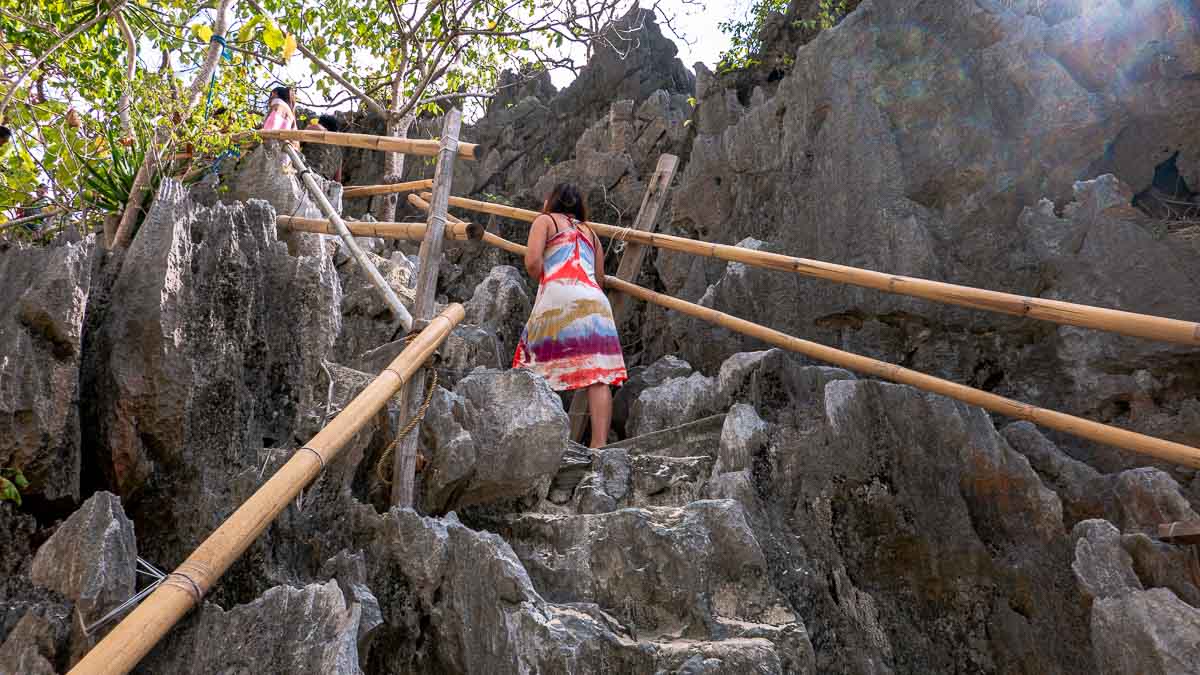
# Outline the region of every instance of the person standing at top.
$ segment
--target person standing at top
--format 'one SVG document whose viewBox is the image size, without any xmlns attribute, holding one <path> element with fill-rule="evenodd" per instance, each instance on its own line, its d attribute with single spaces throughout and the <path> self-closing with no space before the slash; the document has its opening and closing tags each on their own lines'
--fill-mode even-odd
<svg viewBox="0 0 1200 675">
<path fill-rule="evenodd" d="M 559 391 L 586 389 L 591 417 L 590 448 L 606 445 L 612 414 L 611 386 L 622 384 L 628 377 L 610 304 L 604 292 L 604 251 L 597 236 L 587 224 L 588 210 L 583 196 L 574 184 L 558 183 L 545 201 L 541 214 L 532 222 L 525 261 L 526 271 L 540 282 L 535 302 L 514 356 L 513 367 L 529 369 L 546 379 L 552 389 Z"/>
<path fill-rule="evenodd" d="M 262 126 L 262 130 L 293 130 L 297 128 L 294 110 L 294 96 L 291 87 L 280 86 L 273 89 L 268 104 L 268 111 Z"/>
</svg>

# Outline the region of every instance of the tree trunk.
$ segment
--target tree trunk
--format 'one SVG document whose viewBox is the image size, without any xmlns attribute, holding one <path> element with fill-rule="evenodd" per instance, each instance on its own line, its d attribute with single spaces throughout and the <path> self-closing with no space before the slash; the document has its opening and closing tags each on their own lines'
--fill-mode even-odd
<svg viewBox="0 0 1200 675">
<path fill-rule="evenodd" d="M 384 171 L 380 184 L 394 184 L 402 182 L 405 164 L 405 154 L 401 153 L 387 152 L 384 156 Z M 382 195 L 375 209 L 375 216 L 378 220 L 386 222 L 394 221 L 399 198 L 398 194 Z M 397 138 L 406 138 L 415 120 L 411 115 L 407 115 L 397 121 L 389 122 L 386 135 Z"/>
</svg>

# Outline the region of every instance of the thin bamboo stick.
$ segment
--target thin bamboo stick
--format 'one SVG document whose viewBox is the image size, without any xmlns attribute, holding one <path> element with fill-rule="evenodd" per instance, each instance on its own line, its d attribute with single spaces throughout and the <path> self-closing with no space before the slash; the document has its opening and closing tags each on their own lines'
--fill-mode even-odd
<svg viewBox="0 0 1200 675">
<path fill-rule="evenodd" d="M 378 293 L 389 307 L 406 331 L 411 331 L 414 319 L 401 302 L 395 292 L 357 244 L 340 215 L 335 211 L 313 176 L 306 166 L 298 151 L 286 142 L 282 145 L 303 181 L 309 193 L 317 203 L 321 211 L 332 224 L 343 241 L 358 265 L 367 275 Z"/>
<path fill-rule="evenodd" d="M 333 145 L 391 152 L 398 152 L 410 155 L 437 156 L 440 148 L 440 141 L 423 139 L 409 139 L 363 134 L 309 130 L 278 130 L 257 130 L 244 132 L 234 135 L 235 139 L 259 137 L 269 139 Z M 460 159 L 477 160 L 478 145 L 469 143 L 460 143 L 456 154 Z"/>
<path fill-rule="evenodd" d="M 431 188 L 433 184 L 433 179 L 424 179 L 393 184 L 348 187 L 343 190 L 343 199 L 363 198 L 378 195 L 408 192 Z"/>
<path fill-rule="evenodd" d="M 344 223 L 353 236 L 420 241 L 423 237 L 428 224 L 421 222 L 373 222 L 349 221 Z M 337 230 L 329 220 L 280 215 L 277 219 L 277 226 L 285 230 L 337 235 Z M 467 223 L 454 219 L 458 222 L 448 223 L 446 227 L 446 237 L 456 240 L 477 240 L 482 238 L 484 233 L 483 227 L 475 223 Z"/>
<path fill-rule="evenodd" d="M 481 228 L 480 235 L 470 237 L 473 239 L 479 239 L 495 247 L 500 248 L 516 255 L 524 256 L 527 247 L 515 243 L 487 231 Z M 408 200 L 412 205 L 426 212 L 429 212 L 430 204 L 415 194 L 410 194 Z M 449 223 L 463 223 L 460 219 L 448 214 L 447 217 Z"/>
<path fill-rule="evenodd" d="M 606 277 L 608 287 L 637 298 L 761 340 L 770 344 L 855 371 L 939 394 L 1013 418 L 1024 420 L 1083 438 L 1183 465 L 1200 468 L 1200 449 L 1103 424 L 1055 411 L 1037 407 L 888 363 L 811 342 L 708 308 L 655 292 L 613 277 Z"/>
<path fill-rule="evenodd" d="M 188 557 L 145 601 L 123 620 L 69 672 L 73 675 L 122 675 L 129 672 L 203 596 L 229 567 L 273 521 L 300 492 L 318 476 L 324 466 L 336 459 L 339 452 L 418 371 L 465 315 L 462 305 L 452 304 L 437 317 L 357 396 L 301 450 L 297 452 Z"/>
<path fill-rule="evenodd" d="M 589 221 L 589 225 L 600 235 L 676 251 L 747 264 L 752 266 L 796 273 L 806 276 L 981 310 L 1026 317 L 1062 324 L 1107 331 L 1130 336 L 1189 345 L 1200 345 L 1200 323 L 1042 298 L 1030 297 L 917 278 L 889 274 L 825 262 L 660 234 L 633 230 Z M 450 206 L 531 222 L 539 214 L 534 211 L 452 196 Z"/>
</svg>

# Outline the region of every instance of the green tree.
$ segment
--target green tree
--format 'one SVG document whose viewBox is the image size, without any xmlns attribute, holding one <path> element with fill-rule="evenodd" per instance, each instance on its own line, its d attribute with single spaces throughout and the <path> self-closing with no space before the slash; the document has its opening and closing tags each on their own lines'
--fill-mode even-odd
<svg viewBox="0 0 1200 675">
<path fill-rule="evenodd" d="M 238 45 L 249 47 L 255 39 L 269 50 L 280 46 L 286 35 L 295 35 L 298 52 L 308 60 L 313 73 L 322 75 L 315 86 L 327 98 L 334 96 L 335 85 L 386 120 L 388 135 L 406 138 L 418 114 L 440 112 L 441 106 L 470 99 L 483 100 L 493 97 L 502 71 L 535 72 L 539 68 L 575 65 L 562 55 L 572 46 L 588 56 L 597 48 L 629 49 L 636 42 L 636 26 L 626 34 L 606 32 L 606 28 L 634 3 L 630 0 L 591 0 L 586 3 L 545 0 L 366 0 L 362 2 L 301 3 L 273 0 L 246 0 L 245 5 L 255 11 L 237 33 Z M 396 153 L 384 153 L 384 182 L 400 182 L 405 157 Z M 394 220 L 396 197 L 392 196 L 382 202 L 376 215 L 382 220 Z"/>
</svg>

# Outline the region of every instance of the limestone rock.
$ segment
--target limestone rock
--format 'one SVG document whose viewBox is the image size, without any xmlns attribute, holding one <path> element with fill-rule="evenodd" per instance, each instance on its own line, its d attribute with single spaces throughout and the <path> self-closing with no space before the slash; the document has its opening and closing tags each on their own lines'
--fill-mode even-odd
<svg viewBox="0 0 1200 675">
<path fill-rule="evenodd" d="M 492 268 L 488 275 L 475 289 L 471 298 L 465 305 L 465 323 L 491 328 L 500 343 L 501 354 L 511 361 L 531 308 L 531 300 L 527 292 L 523 275 L 513 267 L 503 265 Z"/>
<path fill-rule="evenodd" d="M 1183 602 L 1169 589 L 1156 588 L 1098 600 L 1092 610 L 1092 645 L 1095 652 L 1099 672 L 1112 674 L 1137 672 L 1153 675 L 1183 675 L 1194 672 L 1200 660 L 1200 641 L 1195 640 L 1200 628 L 1200 610 Z"/>
<path fill-rule="evenodd" d="M 195 617 L 172 633 L 140 665 L 145 672 L 192 674 L 224 672 L 264 672 L 359 675 L 361 671 L 355 642 L 362 612 L 359 607 L 349 607 L 335 581 L 311 585 L 302 588 L 274 587 L 253 602 L 226 610 L 207 602 Z"/>
<path fill-rule="evenodd" d="M 750 469 L 754 455 L 767 440 L 768 426 L 758 415 L 751 406 L 744 404 L 736 404 L 729 409 L 722 429 L 720 451 L 713 469 L 714 474 Z"/>
<path fill-rule="evenodd" d="M 643 390 L 660 385 L 667 380 L 678 377 L 686 377 L 692 373 L 692 368 L 688 363 L 672 355 L 667 355 L 647 366 L 635 366 L 628 368 L 628 380 L 613 395 L 613 428 L 626 437 L 630 437 L 625 431 L 631 407 Z"/>
<path fill-rule="evenodd" d="M 1072 568 L 1086 598 L 1093 600 L 1118 596 L 1134 590 L 1140 591 L 1143 587 L 1133 569 L 1132 558 L 1121 545 L 1120 532 L 1107 521 L 1099 520 L 1089 520 L 1076 524 L 1071 537 L 1076 540 L 1075 557 Z"/>
<path fill-rule="evenodd" d="M 606 514 L 579 516 L 524 515 L 510 518 L 504 533 L 545 597 L 556 602 L 592 602 L 634 627 L 638 635 L 714 639 L 739 637 L 738 629 L 760 624 L 803 631 L 786 602 L 765 578 L 766 562 L 737 502 L 698 501 L 681 508 L 625 509 Z"/>
<path fill-rule="evenodd" d="M 193 202 L 177 182 L 164 180 L 112 286 L 107 313 L 97 318 L 93 361 L 89 366 L 100 465 L 119 495 L 139 495 L 129 506 L 148 560 L 181 560 L 240 503 L 232 476 L 251 481 L 263 471 L 262 448 L 293 448 L 309 438 L 297 438 L 310 412 L 325 403 L 329 383 L 322 367 L 340 330 L 340 286 L 328 255 L 292 256 L 275 236 L 274 211 L 264 202 L 202 207 Z"/>
<path fill-rule="evenodd" d="M 90 622 L 134 594 L 136 584 L 137 548 L 133 523 L 124 513 L 119 498 L 108 492 L 98 492 L 87 500 L 76 513 L 72 514 L 37 551 L 32 563 L 31 578 L 34 583 L 57 592 L 75 602 L 84 621 Z"/>
<path fill-rule="evenodd" d="M 477 370 L 459 382 L 454 393 L 439 392 L 422 426 L 422 438 L 429 451 L 429 466 L 425 473 L 422 503 L 429 512 L 442 513 L 474 504 L 529 497 L 539 501 L 547 495 L 567 445 L 567 417 L 554 393 L 542 379 L 525 370 L 495 371 Z"/>
<path fill-rule="evenodd" d="M 80 370 L 85 313 L 91 294 L 97 254 L 94 236 L 78 243 L 52 248 L 12 249 L 0 252 L 0 356 L 0 467 L 21 469 L 30 483 L 27 493 L 51 501 L 77 502 L 80 496 L 81 439 L 80 420 Z"/>
</svg>

